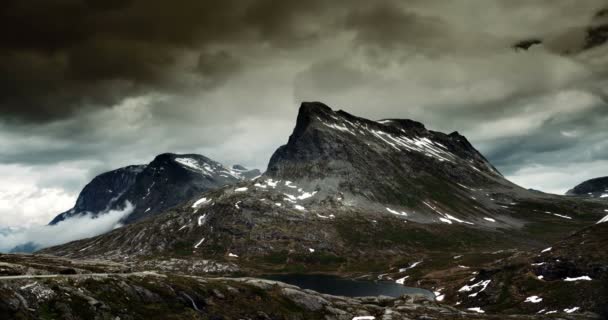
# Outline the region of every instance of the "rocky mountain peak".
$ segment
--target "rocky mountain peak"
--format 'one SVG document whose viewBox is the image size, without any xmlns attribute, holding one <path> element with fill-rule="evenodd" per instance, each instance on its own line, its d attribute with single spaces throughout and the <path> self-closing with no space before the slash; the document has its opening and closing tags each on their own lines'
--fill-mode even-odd
<svg viewBox="0 0 608 320">
<path fill-rule="evenodd" d="M 308 127 L 316 123 L 322 119 L 328 120 L 334 113 L 333 110 L 326 105 L 320 102 L 303 102 L 300 107 L 296 121 L 296 125 L 292 134 L 289 140 L 296 139 L 304 134 Z"/>
<path fill-rule="evenodd" d="M 500 181 L 507 183 L 500 174 L 470 143 L 465 137 L 456 132 L 448 135 L 426 129 L 422 123 L 405 119 L 388 119 L 376 121 L 361 118 L 342 111 L 335 111 L 323 103 L 317 102 L 303 102 L 300 108 L 295 128 L 286 145 L 280 147 L 271 157 L 266 175 L 273 179 L 294 181 L 309 187 L 331 190 L 327 192 L 350 190 L 353 194 L 377 201 L 392 201 L 387 198 L 396 199 L 398 193 L 404 193 L 420 186 L 420 180 L 439 180 L 463 183 L 485 184 Z"/>
</svg>

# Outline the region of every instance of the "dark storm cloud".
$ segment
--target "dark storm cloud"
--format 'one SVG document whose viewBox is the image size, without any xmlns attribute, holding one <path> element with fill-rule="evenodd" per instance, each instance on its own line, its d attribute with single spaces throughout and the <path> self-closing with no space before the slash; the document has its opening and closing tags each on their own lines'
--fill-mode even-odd
<svg viewBox="0 0 608 320">
<path fill-rule="evenodd" d="M 361 44 L 368 45 L 374 45 L 384 49 L 394 49 L 401 45 L 409 45 L 414 46 L 419 45 L 424 48 L 432 47 L 430 44 L 438 38 L 445 38 L 445 32 L 449 27 L 439 17 L 427 17 L 411 12 L 406 11 L 401 7 L 393 3 L 383 2 L 378 2 L 358 9 L 354 11 L 345 18 L 345 27 L 356 31 L 356 36 L 355 41 Z"/>
<path fill-rule="evenodd" d="M 279 47 L 301 45 L 318 38 L 318 28 L 302 28 L 310 17 L 321 13 L 321 1 L 263 1 L 244 0 L 212 1 L 190 0 L 175 1 L 149 0 L 114 1 L 100 0 L 7 0 L 0 7 L 0 108 L 4 116 L 32 120 L 44 120 L 64 117 L 81 108 L 108 107 L 126 97 L 162 90 L 177 91 L 181 83 L 174 79 L 188 74 L 202 77 L 203 87 L 224 79 L 239 68 L 238 55 L 229 50 L 238 51 L 249 43 L 266 44 Z M 190 63 L 182 61 L 188 54 L 199 57 Z"/>
<path fill-rule="evenodd" d="M 608 121 L 608 105 L 601 104 L 589 110 L 564 116 L 555 116 L 545 120 L 533 134 L 533 140 L 530 136 L 510 137 L 500 139 L 494 143 L 494 147 L 487 151 L 488 158 L 495 164 L 503 168 L 506 174 L 510 174 L 523 166 L 535 163 L 561 163 L 565 164 L 578 163 L 583 163 L 596 160 L 608 160 L 608 149 L 598 147 L 604 143 L 606 137 L 603 129 Z"/>
<path fill-rule="evenodd" d="M 43 121 L 65 118 L 80 110 L 108 107 L 130 97 L 159 92 L 181 93 L 207 89 L 221 84 L 238 72 L 249 67 L 251 60 L 241 61 L 257 48 L 268 48 L 266 53 L 281 52 L 331 39 L 341 32 L 353 33 L 355 47 L 364 48 L 372 60 L 379 50 L 396 53 L 389 57 L 380 54 L 374 62 L 387 64 L 397 59 L 404 59 L 417 52 L 434 55 L 465 51 L 469 54 L 480 54 L 492 49 L 509 47 L 512 35 L 497 35 L 467 28 L 452 22 L 455 16 L 466 19 L 467 7 L 484 7 L 490 17 L 498 10 L 520 10 L 508 1 L 490 1 L 487 5 L 476 1 L 462 5 L 466 11 L 453 11 L 453 5 L 440 1 L 320 1 L 231 0 L 219 1 L 196 0 L 164 1 L 160 0 L 6 0 L 0 7 L 0 108 L 5 119 L 12 118 Z M 557 1 L 551 11 L 556 18 L 574 9 L 567 2 Z M 586 0 L 579 5 L 579 11 L 584 11 L 596 4 L 597 0 Z M 520 4 L 532 11 L 547 4 L 543 2 Z M 426 6 L 434 11 L 425 11 Z"/>
<path fill-rule="evenodd" d="M 239 59 L 227 51 L 223 50 L 216 52 L 205 52 L 200 54 L 196 70 L 203 79 L 207 86 L 211 86 L 220 84 L 242 68 L 244 67 Z"/>
</svg>

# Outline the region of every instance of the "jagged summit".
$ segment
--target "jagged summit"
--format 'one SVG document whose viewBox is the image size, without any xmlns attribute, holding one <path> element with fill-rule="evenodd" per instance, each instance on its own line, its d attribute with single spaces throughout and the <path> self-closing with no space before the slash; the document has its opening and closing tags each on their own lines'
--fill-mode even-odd
<svg viewBox="0 0 608 320">
<path fill-rule="evenodd" d="M 265 175 L 270 178 L 294 181 L 330 193 L 345 192 L 374 201 L 397 203 L 412 194 L 412 190 L 425 189 L 422 185 L 441 181 L 452 183 L 483 185 L 500 183 L 509 184 L 500 174 L 469 142 L 466 138 L 456 132 L 449 134 L 427 130 L 423 124 L 412 120 L 396 119 L 389 119 L 374 121 L 358 117 L 341 110 L 335 111 L 321 102 L 303 102 L 300 108 L 295 128 L 286 145 L 280 147 L 272 156 Z"/>
</svg>

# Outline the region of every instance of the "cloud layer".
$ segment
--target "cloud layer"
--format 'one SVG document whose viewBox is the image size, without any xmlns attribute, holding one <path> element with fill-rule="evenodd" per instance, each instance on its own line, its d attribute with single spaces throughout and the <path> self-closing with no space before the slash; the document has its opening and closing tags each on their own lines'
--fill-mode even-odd
<svg viewBox="0 0 608 320">
<path fill-rule="evenodd" d="M 76 240 L 95 236 L 104 233 L 121 226 L 120 220 L 132 212 L 134 208 L 131 204 L 127 202 L 124 209 L 119 211 L 113 210 L 104 213 L 100 213 L 98 218 L 91 215 L 84 215 L 65 220 L 55 225 L 50 225 L 34 226 L 29 228 L 13 230 L 7 230 L 0 233 L 0 252 L 8 252 L 17 246 L 30 243 L 38 249 L 61 244 Z"/>
</svg>

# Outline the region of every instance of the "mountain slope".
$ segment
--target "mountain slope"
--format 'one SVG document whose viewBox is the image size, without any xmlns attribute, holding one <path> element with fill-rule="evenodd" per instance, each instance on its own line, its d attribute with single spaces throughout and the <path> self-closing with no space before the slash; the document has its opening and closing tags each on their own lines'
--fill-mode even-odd
<svg viewBox="0 0 608 320">
<path fill-rule="evenodd" d="M 500 261 L 487 268 L 480 270 L 476 282 L 487 281 L 486 290 L 476 295 L 464 290 L 454 293 L 465 307 L 473 305 L 498 312 L 546 314 L 576 312 L 595 312 L 602 319 L 608 318 L 608 307 L 605 302 L 608 298 L 608 255 L 605 249 L 608 244 L 608 224 L 602 223 L 585 228 L 546 248 L 535 253 L 518 254 Z M 466 285 L 469 280 L 467 276 L 458 288 Z"/>
<path fill-rule="evenodd" d="M 567 192 L 567 195 L 572 195 L 589 197 L 594 198 L 608 198 L 608 177 L 601 177 L 599 178 L 591 179 L 583 182 L 576 186 L 572 189 Z"/>
</svg>

